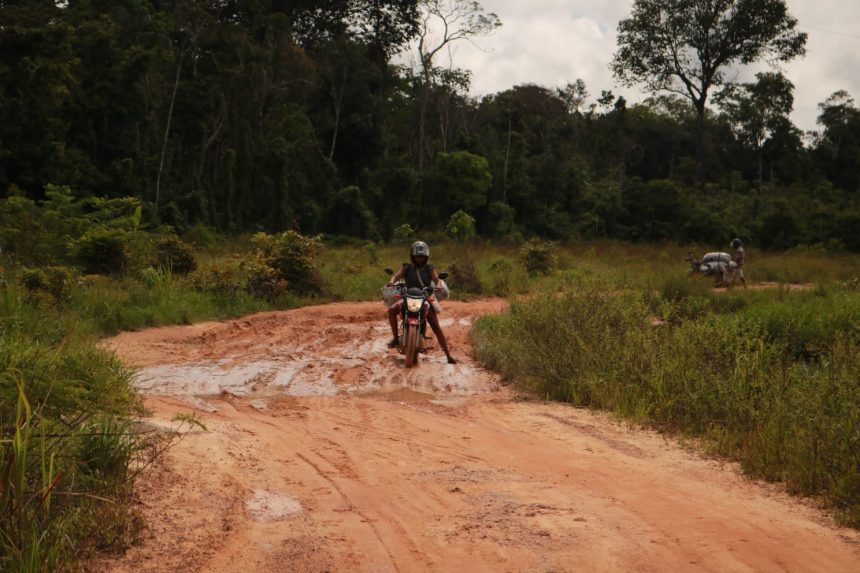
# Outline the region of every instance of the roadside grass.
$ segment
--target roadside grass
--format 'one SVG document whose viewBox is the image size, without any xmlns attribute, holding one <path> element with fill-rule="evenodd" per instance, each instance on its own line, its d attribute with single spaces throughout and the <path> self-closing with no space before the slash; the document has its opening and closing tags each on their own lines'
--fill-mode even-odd
<svg viewBox="0 0 860 573">
<path fill-rule="evenodd" d="M 133 502 L 134 485 L 139 472 L 156 458 L 168 442 L 179 438 L 178 432 L 155 433 L 133 430 L 132 420 L 143 412 L 140 398 L 133 386 L 134 371 L 96 344 L 100 337 L 117 329 L 136 325 L 135 305 L 153 309 L 164 293 L 182 294 L 153 285 L 153 292 L 144 298 L 136 291 L 145 287 L 123 283 L 81 284 L 61 305 L 23 290 L 12 281 L 0 288 L 0 572 L 21 573 L 76 570 L 80 558 L 91 552 L 122 552 L 136 542 L 143 524 Z M 242 312 L 241 306 L 225 309 L 210 301 L 210 306 L 199 306 L 190 316 L 206 317 L 205 312 Z M 109 323 L 99 311 L 97 303 L 118 309 Z M 188 298 L 180 296 L 164 305 L 178 310 Z M 173 320 L 170 309 L 155 320 Z"/>
<path fill-rule="evenodd" d="M 143 274 L 120 277 L 79 276 L 61 298 L 23 287 L 19 269 L 12 267 L 0 279 L 0 570 L 11 573 L 74 570 L 80 558 L 90 551 L 119 552 L 130 546 L 139 534 L 142 522 L 132 504 L 137 468 L 150 462 L 157 453 L 152 445 L 171 436 L 143 434 L 131 430 L 131 420 L 141 413 L 141 401 L 132 384 L 134 372 L 97 344 L 101 337 L 124 330 L 237 316 L 272 307 L 268 302 L 259 300 L 236 288 L 240 279 L 233 275 L 220 282 L 177 276 L 165 269 L 147 269 Z M 219 268 L 230 262 L 219 256 L 210 262 Z M 285 299 L 282 304 L 299 304 Z"/>
<path fill-rule="evenodd" d="M 632 422 L 700 439 L 713 452 L 739 461 L 750 475 L 784 483 L 791 492 L 822 496 L 845 523 L 860 528 L 860 293 L 845 288 L 827 293 L 778 291 L 736 292 L 725 295 L 694 288 L 683 290 L 670 279 L 657 294 L 647 287 L 614 293 L 588 288 L 515 302 L 508 313 L 480 318 L 473 331 L 474 352 L 481 362 L 535 396 L 611 411 Z M 668 321 L 654 324 L 655 314 L 662 314 Z"/>
<path fill-rule="evenodd" d="M 95 544 L 114 551 L 127 546 L 127 537 L 118 536 L 108 543 L 103 536 L 109 531 L 134 531 L 135 514 L 130 508 L 131 483 L 126 474 L 138 440 L 117 429 L 141 407 L 131 384 L 132 372 L 114 356 L 97 348 L 76 317 L 29 300 L 16 289 L 8 286 L 0 292 L 0 570 L 14 572 L 69 570 L 84 547 Z"/>
<path fill-rule="evenodd" d="M 478 296 L 507 296 L 517 294 L 524 294 L 548 284 L 548 279 L 532 281 L 516 260 L 516 246 L 491 246 L 478 242 L 465 245 L 453 243 L 443 243 L 431 246 L 432 262 L 438 271 L 453 272 L 448 281 L 455 299 L 466 299 Z M 397 271 L 401 264 L 409 260 L 409 245 L 385 245 L 370 250 L 365 247 L 337 247 L 328 249 L 320 256 L 319 264 L 330 297 L 335 300 L 357 301 L 380 299 L 380 289 L 388 279 L 383 270 L 387 267 Z M 466 292 L 458 286 L 458 276 L 452 269 L 462 268 L 467 265 L 474 265 L 477 275 L 477 288 L 471 288 Z"/>
<path fill-rule="evenodd" d="M 602 288 L 610 290 L 635 289 L 661 290 L 668 276 L 685 281 L 688 265 L 685 260 L 689 253 L 698 256 L 717 249 L 713 247 L 645 244 L 641 245 L 609 241 L 556 246 L 557 267 L 547 275 L 529 276 L 525 270 L 519 244 L 474 241 L 466 244 L 450 242 L 431 245 L 432 260 L 438 270 L 449 270 L 464 258 L 474 262 L 481 287 L 479 292 L 467 293 L 460 289 L 454 275 L 449 281 L 454 299 L 477 296 L 514 296 L 533 293 L 555 292 L 568 288 Z M 408 259 L 408 244 L 367 247 L 331 247 L 320 256 L 320 265 L 331 296 L 338 300 L 371 300 L 378 297 L 379 289 L 386 280 L 385 267 L 396 268 Z M 749 249 L 747 278 L 750 283 L 765 282 L 788 284 L 802 284 L 811 283 L 837 286 L 860 276 L 860 257 L 850 254 L 830 253 L 813 250 L 797 250 L 787 253 L 772 253 Z M 691 282 L 709 288 L 714 285 L 709 279 L 697 279 Z"/>
</svg>

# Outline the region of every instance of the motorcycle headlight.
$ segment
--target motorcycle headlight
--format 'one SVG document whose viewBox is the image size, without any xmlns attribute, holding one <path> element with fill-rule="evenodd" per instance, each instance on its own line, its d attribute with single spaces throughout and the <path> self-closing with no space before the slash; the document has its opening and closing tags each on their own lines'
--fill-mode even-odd
<svg viewBox="0 0 860 573">
<path fill-rule="evenodd" d="M 420 311 L 423 305 L 424 300 L 417 298 L 407 298 L 407 308 L 409 312 L 416 313 Z"/>
</svg>

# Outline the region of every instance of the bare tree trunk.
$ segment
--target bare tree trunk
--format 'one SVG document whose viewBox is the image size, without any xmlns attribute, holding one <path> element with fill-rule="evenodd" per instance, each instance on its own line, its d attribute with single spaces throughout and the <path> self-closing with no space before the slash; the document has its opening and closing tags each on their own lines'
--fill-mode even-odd
<svg viewBox="0 0 860 573">
<path fill-rule="evenodd" d="M 161 182 L 167 147 L 172 120 L 173 113 L 179 84 L 181 77 L 181 73 L 185 52 L 181 50 L 179 60 L 169 108 L 162 148 L 160 157 L 159 168 L 157 173 L 156 188 L 155 206 L 158 207 L 160 198 L 160 192 Z"/>
<path fill-rule="evenodd" d="M 419 147 L 419 172 L 423 173 L 425 168 L 426 136 L 426 127 L 430 96 L 431 87 L 429 78 L 429 74 L 424 73 L 425 77 L 422 87 L 422 91 L 419 114 L 419 135 L 418 139 Z"/>
<path fill-rule="evenodd" d="M 340 89 L 332 94 L 334 101 L 335 122 L 333 132 L 329 156 L 329 160 L 333 161 L 338 137 L 340 120 L 342 111 L 346 80 L 347 78 L 347 70 L 345 67 L 340 85 Z"/>
<path fill-rule="evenodd" d="M 426 125 L 431 85 L 431 77 L 432 55 L 425 53 L 425 43 L 427 31 L 426 28 L 421 34 L 418 46 L 419 57 L 421 58 L 421 65 L 422 81 L 420 97 L 418 136 L 418 158 L 419 172 L 423 174 L 425 166 L 425 157 Z"/>
<path fill-rule="evenodd" d="M 503 174 L 503 202 L 507 203 L 508 173 L 511 144 L 512 134 L 512 115 L 509 110 L 508 117 L 508 129 Z"/>
<path fill-rule="evenodd" d="M 697 118 L 697 177 L 702 188 L 704 190 L 705 180 L 705 124 L 706 126 L 705 117 L 706 112 L 705 105 L 705 99 L 696 102 Z"/>
<path fill-rule="evenodd" d="M 450 98 L 446 97 L 444 102 L 441 102 L 439 108 L 439 117 L 440 133 L 442 145 L 442 151 L 447 153 L 448 147 L 448 141 L 450 117 Z"/>
</svg>

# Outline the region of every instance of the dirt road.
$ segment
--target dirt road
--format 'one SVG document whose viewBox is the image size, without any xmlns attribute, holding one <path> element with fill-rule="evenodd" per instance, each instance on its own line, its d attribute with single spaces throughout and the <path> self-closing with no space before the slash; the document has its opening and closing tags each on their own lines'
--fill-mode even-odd
<svg viewBox="0 0 860 573">
<path fill-rule="evenodd" d="M 831 526 L 827 516 L 772 487 L 746 481 L 734 467 L 703 459 L 648 431 L 632 432 L 602 416 L 560 405 L 516 401 L 494 376 L 478 368 L 468 356 L 467 332 L 474 316 L 501 310 L 502 302 L 447 303 L 444 324 L 463 363 L 450 367 L 436 349 L 413 371 L 404 371 L 401 356 L 385 348 L 386 328 L 381 304 L 341 304 L 259 315 L 240 320 L 123 334 L 107 342 L 127 361 L 142 368 L 139 385 L 147 392 L 152 425 L 168 427 L 174 414 L 196 412 L 210 431 L 194 431 L 169 453 L 142 484 L 142 510 L 151 527 L 142 543 L 118 561 L 94 564 L 94 570 L 119 572 L 394 571 L 751 571 L 860 571 L 860 534 Z"/>
</svg>

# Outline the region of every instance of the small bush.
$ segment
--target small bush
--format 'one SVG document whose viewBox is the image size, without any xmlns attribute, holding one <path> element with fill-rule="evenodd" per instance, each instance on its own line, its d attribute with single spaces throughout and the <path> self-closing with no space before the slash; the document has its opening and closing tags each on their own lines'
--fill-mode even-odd
<svg viewBox="0 0 860 573">
<path fill-rule="evenodd" d="M 510 293 L 512 283 L 511 278 L 514 271 L 514 266 L 506 257 L 497 257 L 490 263 L 489 267 L 491 272 L 493 283 L 493 293 L 497 296 L 505 296 Z"/>
<path fill-rule="evenodd" d="M 463 210 L 459 210 L 451 216 L 447 225 L 446 230 L 449 236 L 459 242 L 463 242 L 475 238 L 477 234 L 476 227 L 476 222 L 474 218 Z"/>
<path fill-rule="evenodd" d="M 73 274 L 67 267 L 47 267 L 43 269 L 23 269 L 21 276 L 21 283 L 27 291 L 33 301 L 41 295 L 49 297 L 52 303 L 58 306 L 69 298 L 73 281 Z"/>
<path fill-rule="evenodd" d="M 396 243 L 412 243 L 416 238 L 416 231 L 408 224 L 402 224 L 393 230 L 392 240 Z"/>
<path fill-rule="evenodd" d="M 198 270 L 188 278 L 193 289 L 197 291 L 225 297 L 234 297 L 243 287 L 243 281 L 241 276 L 235 269 L 229 268 L 212 268 L 204 270 Z"/>
<path fill-rule="evenodd" d="M 364 247 L 363 250 L 369 265 L 377 265 L 379 262 L 379 250 L 377 244 L 372 242 L 368 242 Z"/>
<path fill-rule="evenodd" d="M 43 289 L 47 283 L 47 278 L 45 272 L 41 269 L 29 269 L 25 268 L 21 273 L 20 282 L 28 292 L 33 293 Z"/>
<path fill-rule="evenodd" d="M 314 260 L 324 248 L 319 237 L 305 237 L 293 231 L 289 231 L 278 235 L 259 233 L 251 239 L 255 250 L 253 258 L 247 265 L 248 281 L 248 291 L 255 296 L 273 300 L 288 292 L 299 295 L 314 295 L 323 293 L 323 282 Z"/>
<path fill-rule="evenodd" d="M 139 277 L 142 283 L 148 288 L 152 289 L 158 286 L 170 283 L 174 277 L 169 267 L 162 267 L 157 268 L 153 267 L 147 267 L 140 272 Z"/>
<path fill-rule="evenodd" d="M 479 294 L 483 293 L 483 285 L 474 259 L 468 255 L 464 255 L 457 259 L 451 266 L 449 271 L 450 275 L 450 286 L 466 293 L 473 294 Z"/>
<path fill-rule="evenodd" d="M 183 234 L 183 240 L 199 249 L 209 249 L 220 245 L 224 242 L 224 238 L 219 235 L 213 228 L 201 223 L 197 223 Z"/>
<path fill-rule="evenodd" d="M 123 273 L 127 269 L 129 262 L 129 256 L 126 247 L 128 233 L 118 229 L 95 228 L 88 231 L 71 245 L 72 256 L 76 263 L 81 266 L 86 273 L 107 275 Z"/>
<path fill-rule="evenodd" d="M 172 235 L 159 240 L 156 245 L 156 257 L 158 265 L 170 269 L 174 274 L 186 276 L 197 268 L 197 264 L 193 250 L 190 246 L 183 242 L 177 237 Z"/>
<path fill-rule="evenodd" d="M 532 276 L 543 275 L 548 275 L 552 273 L 556 266 L 555 247 L 553 243 L 534 239 L 525 243 L 521 249 L 521 253 L 525 270 Z"/>
<path fill-rule="evenodd" d="M 666 278 L 660 288 L 660 295 L 662 299 L 670 302 L 677 303 L 693 297 L 702 297 L 708 294 L 707 286 L 702 282 L 693 277 L 687 277 L 679 274 L 675 274 Z"/>
</svg>

